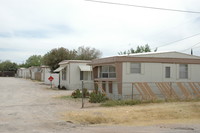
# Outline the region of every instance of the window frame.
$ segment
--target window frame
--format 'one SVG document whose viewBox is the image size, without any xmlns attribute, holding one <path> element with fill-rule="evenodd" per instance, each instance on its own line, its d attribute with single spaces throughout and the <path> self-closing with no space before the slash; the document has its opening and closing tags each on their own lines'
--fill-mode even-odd
<svg viewBox="0 0 200 133">
<path fill-rule="evenodd" d="M 115 66 L 107 65 L 105 66 L 101 66 L 100 69 L 100 77 L 103 78 L 116 78 L 116 67 Z"/>
<path fill-rule="evenodd" d="M 165 78 L 171 78 L 171 67 L 170 66 L 166 66 L 165 69 Z"/>
<path fill-rule="evenodd" d="M 80 80 L 89 80 L 88 76 L 88 72 L 84 71 L 80 71 Z"/>
<path fill-rule="evenodd" d="M 142 72 L 142 63 L 130 63 L 130 73 L 133 74 L 141 74 Z M 140 67 L 134 67 L 134 65 L 138 65 Z"/>
<path fill-rule="evenodd" d="M 62 80 L 67 80 L 67 67 L 65 67 L 62 71 Z"/>
<path fill-rule="evenodd" d="M 179 79 L 188 79 L 189 77 L 189 65 L 187 64 L 179 64 Z"/>
</svg>

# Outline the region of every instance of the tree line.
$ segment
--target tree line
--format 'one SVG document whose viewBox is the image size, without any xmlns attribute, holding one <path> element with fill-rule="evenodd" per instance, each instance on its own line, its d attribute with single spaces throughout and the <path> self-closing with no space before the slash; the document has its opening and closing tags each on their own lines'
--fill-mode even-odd
<svg viewBox="0 0 200 133">
<path fill-rule="evenodd" d="M 99 58 L 102 56 L 102 52 L 99 50 L 94 48 L 81 46 L 76 50 L 75 49 L 71 50 L 68 49 L 63 47 L 57 48 L 55 48 L 46 53 L 44 56 L 38 55 L 33 55 L 28 58 L 25 62 L 26 63 L 19 64 L 19 65 L 8 60 L 1 62 L 0 63 L 0 71 L 17 71 L 17 69 L 21 67 L 28 68 L 32 66 L 38 66 L 45 65 L 50 67 L 52 71 L 59 67 L 58 65 L 59 63 L 60 62 L 64 60 L 90 60 L 94 59 Z M 144 45 L 146 46 L 137 46 L 136 50 L 132 48 L 128 50 L 118 52 L 119 55 L 125 55 L 135 53 L 151 52 L 151 50 L 148 44 Z"/>
<path fill-rule="evenodd" d="M 17 64 L 12 62 L 8 60 L 1 62 L 0 63 L 0 72 L 3 71 L 16 71 L 18 67 L 18 65 Z"/>
<path fill-rule="evenodd" d="M 71 50 L 68 49 L 63 47 L 57 48 L 55 48 L 46 53 L 44 56 L 38 55 L 33 55 L 28 58 L 24 63 L 20 64 L 19 65 L 8 60 L 1 62 L 0 63 L 0 71 L 17 71 L 17 69 L 22 67 L 27 68 L 28 68 L 32 66 L 37 66 L 46 65 L 50 67 L 52 71 L 53 69 L 54 71 L 57 67 L 58 69 L 58 63 L 64 60 L 90 60 L 94 59 L 99 58 L 102 56 L 102 52 L 99 50 L 94 48 L 81 46 L 76 50 L 75 49 Z"/>
<path fill-rule="evenodd" d="M 139 44 L 136 49 L 131 48 L 131 49 L 123 51 L 118 52 L 119 55 L 127 55 L 136 53 L 140 53 L 151 52 L 150 46 L 147 44 L 143 46 L 139 46 Z M 157 51 L 156 49 L 155 52 Z"/>
<path fill-rule="evenodd" d="M 49 66 L 51 69 L 52 70 L 56 70 L 54 69 L 58 68 L 58 63 L 64 60 L 90 60 L 94 59 L 99 58 L 102 56 L 102 52 L 99 50 L 94 48 L 81 46 L 76 50 L 69 50 L 65 48 L 62 47 L 57 49 L 53 49 L 49 52 L 44 55 L 41 62 L 45 65 Z"/>
</svg>

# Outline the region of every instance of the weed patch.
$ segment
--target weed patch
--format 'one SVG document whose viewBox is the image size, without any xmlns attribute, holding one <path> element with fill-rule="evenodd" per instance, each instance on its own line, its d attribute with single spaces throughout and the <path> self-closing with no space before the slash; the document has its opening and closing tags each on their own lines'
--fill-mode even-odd
<svg viewBox="0 0 200 133">
<path fill-rule="evenodd" d="M 157 100 L 151 100 L 147 101 L 135 100 L 107 100 L 109 101 L 105 101 L 105 102 L 101 104 L 101 106 L 106 107 L 122 106 L 129 106 L 141 104 L 154 103 L 160 103 L 165 101 Z"/>
<path fill-rule="evenodd" d="M 71 99 L 71 96 L 59 96 L 60 99 Z"/>
<path fill-rule="evenodd" d="M 102 124 L 111 125 L 115 124 L 122 125 L 155 125 L 159 124 L 188 123 L 199 123 L 200 121 L 200 113 L 199 115 L 200 107 L 200 102 L 172 102 L 170 103 L 165 103 L 157 104 L 159 103 L 148 104 L 144 104 L 132 106 L 114 107 L 106 108 L 104 107 L 91 109 L 87 110 L 87 109 L 76 111 L 67 112 L 64 114 L 66 121 L 72 121 L 76 123 L 87 124 Z M 132 103 L 126 102 L 128 103 L 123 103 L 123 105 L 128 104 L 136 104 L 131 102 Z M 119 100 L 117 104 L 122 104 Z"/>
</svg>

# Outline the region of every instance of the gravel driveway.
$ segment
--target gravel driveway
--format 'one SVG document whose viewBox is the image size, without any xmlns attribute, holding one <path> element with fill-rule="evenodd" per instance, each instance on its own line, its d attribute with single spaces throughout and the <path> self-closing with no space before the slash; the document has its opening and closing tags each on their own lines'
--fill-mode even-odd
<svg viewBox="0 0 200 133">
<path fill-rule="evenodd" d="M 79 125 L 68 122 L 63 121 L 61 113 L 70 110 L 80 110 L 81 104 L 80 102 L 68 101 L 56 98 L 56 96 L 64 95 L 68 95 L 72 92 L 48 89 L 46 89 L 50 87 L 38 82 L 34 82 L 30 80 L 15 78 L 0 78 L 0 132 L 5 133 L 95 133 L 113 133 L 111 132 L 119 133 L 123 132 L 130 133 L 176 133 L 199 133 L 200 129 L 199 124 L 195 125 L 167 125 L 162 126 L 162 125 L 142 127 L 134 127 L 112 126 L 93 126 Z"/>
<path fill-rule="evenodd" d="M 73 106 L 66 102 L 54 97 L 61 95 L 66 95 L 70 92 L 65 91 L 61 91 L 48 89 L 45 89 L 50 87 L 43 84 L 39 82 L 34 82 L 30 80 L 15 78 L 0 78 L 0 132 L 7 133 L 13 133 L 11 132 L 18 133 L 47 133 L 60 131 L 63 132 L 71 129 L 74 125 L 67 124 L 67 123 L 61 120 L 60 113 L 70 109 L 71 110 L 80 108 L 81 105 L 77 106 Z"/>
</svg>

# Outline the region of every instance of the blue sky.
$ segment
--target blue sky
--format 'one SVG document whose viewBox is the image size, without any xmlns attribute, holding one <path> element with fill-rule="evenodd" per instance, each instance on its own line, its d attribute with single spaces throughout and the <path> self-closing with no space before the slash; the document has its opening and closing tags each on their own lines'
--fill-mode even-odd
<svg viewBox="0 0 200 133">
<path fill-rule="evenodd" d="M 92 2 L 81 0 L 4 0 L 0 0 L 0 60 L 10 60 L 19 63 L 23 63 L 30 55 L 43 55 L 54 48 L 63 47 L 70 49 L 76 49 L 80 46 L 86 46 L 93 47 L 102 51 L 104 57 L 117 55 L 118 51 L 123 51 L 131 48 L 135 48 L 139 45 L 149 44 L 152 49 L 158 47 L 158 51 L 176 51 L 190 53 L 190 48 L 194 46 L 193 50 L 195 55 L 200 55 L 200 44 L 196 44 L 200 41 L 200 35 L 167 46 L 159 47 L 163 45 L 195 34 L 200 33 L 200 14 L 183 13 L 148 9 L 123 6 L 105 4 Z M 152 0 L 104 0 L 104 1 L 124 3 L 156 7 L 186 10 L 199 11 L 200 0 Z"/>
</svg>

